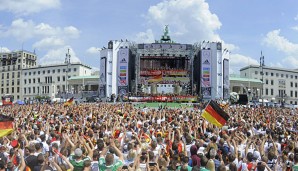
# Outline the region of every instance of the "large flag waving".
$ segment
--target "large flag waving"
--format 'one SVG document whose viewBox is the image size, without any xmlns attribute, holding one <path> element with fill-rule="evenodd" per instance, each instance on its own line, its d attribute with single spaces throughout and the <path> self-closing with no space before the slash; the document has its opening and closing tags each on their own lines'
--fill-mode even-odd
<svg viewBox="0 0 298 171">
<path fill-rule="evenodd" d="M 206 119 L 209 122 L 217 126 L 217 127 L 221 127 L 225 125 L 225 124 L 229 118 L 229 115 L 222 109 L 221 108 L 215 101 L 211 100 L 207 106 L 206 107 L 203 113 L 202 112 L 202 117 Z"/>
<path fill-rule="evenodd" d="M 73 99 L 74 101 L 74 97 L 71 98 L 63 104 L 65 105 L 63 106 L 69 106 L 73 104 L 74 103 Z"/>
<path fill-rule="evenodd" d="M 12 118 L 12 117 L 0 114 L 0 137 L 3 137 L 13 132 L 13 124 L 14 118 Z"/>
</svg>

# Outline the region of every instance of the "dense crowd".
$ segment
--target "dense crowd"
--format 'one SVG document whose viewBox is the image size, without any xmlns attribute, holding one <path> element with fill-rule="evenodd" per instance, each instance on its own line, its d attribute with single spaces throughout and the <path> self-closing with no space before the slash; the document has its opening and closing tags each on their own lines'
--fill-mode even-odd
<svg viewBox="0 0 298 171">
<path fill-rule="evenodd" d="M 66 171 L 71 170 L 80 171 L 84 170 L 99 171 L 114 171 L 118 170 L 141 171 L 177 171 L 227 171 L 272 171 L 287 171 L 291 170 L 298 171 L 298 149 L 297 132 L 298 128 L 297 111 L 292 109 L 274 108 L 249 108 L 238 106 L 232 106 L 224 108 L 230 117 L 226 125 L 221 128 L 216 127 L 204 120 L 201 116 L 204 104 L 194 109 L 184 107 L 169 109 L 158 109 L 136 108 L 133 104 L 125 103 L 110 104 L 106 103 L 83 104 L 66 107 L 61 104 L 39 104 L 19 106 L 0 107 L 1 114 L 12 116 L 14 120 L 14 132 L 0 139 L 0 170 L 29 170 L 33 171 L 48 170 Z"/>
</svg>

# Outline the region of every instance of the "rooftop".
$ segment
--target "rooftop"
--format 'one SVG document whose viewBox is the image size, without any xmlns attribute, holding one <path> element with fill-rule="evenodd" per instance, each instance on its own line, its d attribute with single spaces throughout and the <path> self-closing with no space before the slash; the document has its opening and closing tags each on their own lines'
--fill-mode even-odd
<svg viewBox="0 0 298 171">
<path fill-rule="evenodd" d="M 231 74 L 230 77 L 230 81 L 236 81 L 249 82 L 262 83 L 262 81 L 258 79 L 254 79 L 250 78 L 241 77 L 238 75 Z"/>
<path fill-rule="evenodd" d="M 90 75 L 92 76 L 88 75 L 90 76 L 75 76 L 68 79 L 71 80 L 75 80 L 88 79 L 99 79 L 99 75 Z"/>
</svg>

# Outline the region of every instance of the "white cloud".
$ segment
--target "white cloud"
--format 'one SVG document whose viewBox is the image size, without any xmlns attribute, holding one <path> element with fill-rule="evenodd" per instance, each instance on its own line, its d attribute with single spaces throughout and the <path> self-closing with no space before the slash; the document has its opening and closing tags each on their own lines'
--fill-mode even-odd
<svg viewBox="0 0 298 171">
<path fill-rule="evenodd" d="M 97 67 L 91 66 L 92 70 L 91 69 L 92 73 L 95 72 L 99 71 L 100 69 Z"/>
<path fill-rule="evenodd" d="M 294 20 L 296 20 L 297 22 L 298 18 L 298 13 L 294 18 Z"/>
<path fill-rule="evenodd" d="M 298 59 L 292 56 L 289 56 L 285 58 L 281 61 L 284 63 L 293 68 L 297 69 L 298 63 Z"/>
<path fill-rule="evenodd" d="M 39 64 L 59 64 L 64 63 L 66 54 L 68 49 L 70 49 L 71 61 L 72 62 L 80 62 L 80 60 L 76 55 L 72 48 L 69 46 L 63 46 L 65 47 L 49 50 L 47 53 L 47 54 L 42 57 L 39 62 L 41 63 Z"/>
<path fill-rule="evenodd" d="M 90 47 L 89 50 L 88 48 L 86 52 L 90 54 L 98 54 L 99 56 L 99 49 L 101 48 L 94 47 Z"/>
<path fill-rule="evenodd" d="M 50 9 L 54 9 L 59 8 L 61 4 L 60 0 L 1 0 L 0 3 L 0 11 L 7 11 L 20 15 L 26 15 L 31 13 L 35 13 L 46 10 Z"/>
<path fill-rule="evenodd" d="M 298 64 L 298 44 L 293 43 L 283 36 L 280 35 L 280 30 L 274 30 L 269 32 L 268 32 L 266 36 L 263 40 L 264 44 L 268 46 L 269 47 L 276 49 L 281 52 L 285 54 L 285 57 L 283 57 L 282 64 L 282 66 L 286 67 L 290 67 L 297 68 Z"/>
<path fill-rule="evenodd" d="M 33 44 L 33 48 L 34 47 L 39 49 L 46 48 L 44 49 L 49 48 L 60 46 L 62 46 L 66 43 L 63 42 L 65 41 L 59 38 L 52 37 L 48 37 L 46 38 L 45 38 Z"/>
<path fill-rule="evenodd" d="M 231 44 L 223 42 L 223 49 L 226 49 L 231 52 L 238 50 L 239 50 L 239 47 L 233 44 Z"/>
<path fill-rule="evenodd" d="M 239 69 L 245 66 L 250 65 L 259 65 L 259 64 L 257 60 L 252 58 L 248 56 L 246 56 L 239 54 L 235 54 L 231 53 L 230 56 L 229 60 L 230 64 L 230 67 L 234 69 L 232 70 L 238 70 L 239 72 Z"/>
<path fill-rule="evenodd" d="M 150 43 L 154 42 L 154 35 L 152 30 L 151 29 L 147 29 L 146 32 L 139 32 L 134 39 L 135 42 L 138 43 Z"/>
<path fill-rule="evenodd" d="M 25 20 L 21 18 L 13 21 L 12 20 L 12 24 L 8 27 L 3 27 L 2 32 L 0 29 L 0 37 L 13 37 L 18 40 L 18 41 L 23 42 L 30 40 L 30 39 L 37 40 L 37 41 L 33 46 L 37 48 L 49 48 L 53 47 L 62 46 L 71 39 L 78 38 L 80 34 L 80 32 L 77 28 L 73 26 L 59 27 L 54 27 L 48 24 L 44 23 L 40 23 L 36 24 L 31 20 Z"/>
<path fill-rule="evenodd" d="M 280 30 L 274 30 L 272 31 L 267 33 L 266 37 L 263 40 L 263 41 L 267 46 L 275 48 L 279 51 L 283 52 L 287 54 L 291 55 L 295 54 L 297 57 L 298 53 L 298 44 L 294 44 L 284 37 L 280 35 Z"/>
<path fill-rule="evenodd" d="M 67 26 L 69 27 L 66 27 L 62 30 L 64 30 L 63 33 L 66 34 L 67 37 L 74 38 L 78 38 L 80 33 L 80 31 L 76 28 L 72 26 Z"/>
<path fill-rule="evenodd" d="M 0 50 L 0 52 L 6 53 L 7 52 L 11 52 L 11 50 L 6 47 L 0 47 L 1 52 Z"/>
<path fill-rule="evenodd" d="M 162 28 L 168 23 L 170 30 L 170 35 L 174 41 L 181 42 L 181 43 L 188 42 L 192 42 L 192 43 L 204 40 L 215 41 L 220 41 L 220 36 L 215 32 L 221 27 L 221 23 L 216 15 L 212 13 L 209 9 L 209 5 L 203 0 L 169 0 L 160 2 L 156 5 L 150 7 L 146 16 L 147 21 L 148 20 L 149 25 L 155 28 Z M 161 29 L 157 32 L 161 33 L 160 32 Z"/>
<path fill-rule="evenodd" d="M 294 30 L 297 31 L 298 31 L 298 26 L 294 26 L 290 28 Z"/>
</svg>

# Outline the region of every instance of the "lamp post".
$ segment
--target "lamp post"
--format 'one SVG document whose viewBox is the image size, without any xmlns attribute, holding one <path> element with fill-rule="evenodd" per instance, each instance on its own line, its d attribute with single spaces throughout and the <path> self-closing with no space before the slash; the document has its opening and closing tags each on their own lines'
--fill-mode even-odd
<svg viewBox="0 0 298 171">
<path fill-rule="evenodd" d="M 66 73 L 66 100 L 68 97 L 68 85 L 69 87 L 68 82 L 68 75 L 70 64 L 71 64 L 70 61 L 71 56 L 69 52 L 69 48 L 68 47 L 68 52 L 66 53 L 65 62 L 67 68 Z"/>
<path fill-rule="evenodd" d="M 263 71 L 264 65 L 264 57 L 262 53 L 262 52 L 261 50 L 260 62 L 260 66 L 261 72 L 260 72 L 262 79 L 262 87 L 261 92 L 262 102 L 262 106 L 264 106 L 264 98 L 263 94 L 265 93 L 263 93 L 264 87 L 264 83 L 263 79 L 264 75 Z"/>
</svg>

